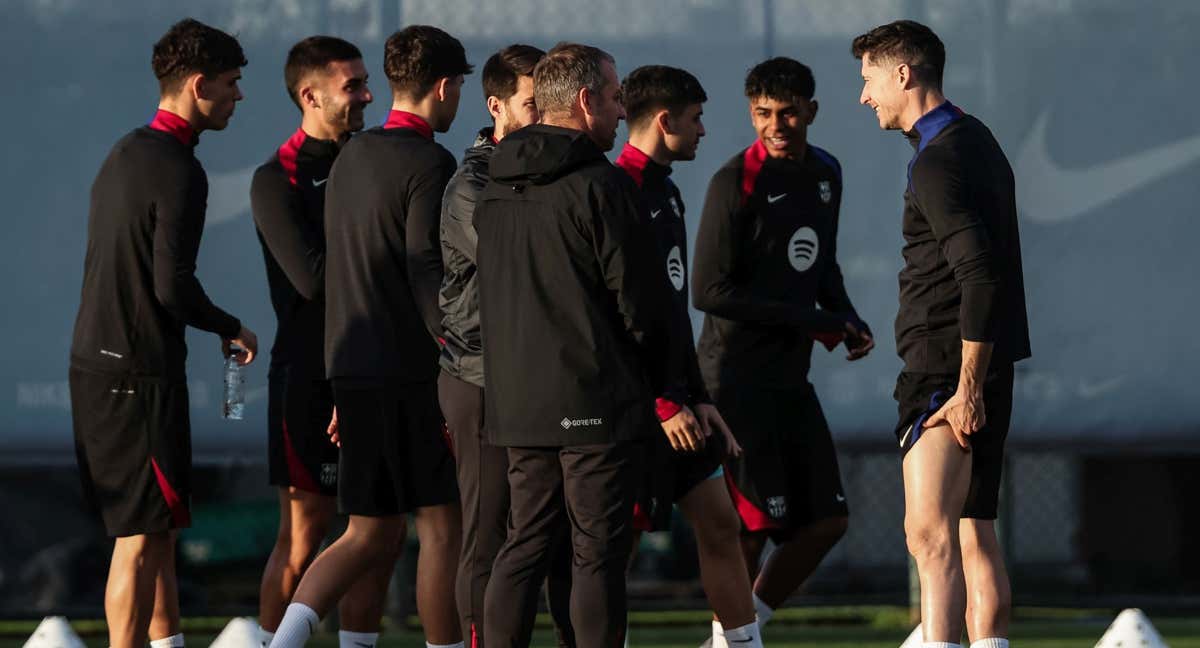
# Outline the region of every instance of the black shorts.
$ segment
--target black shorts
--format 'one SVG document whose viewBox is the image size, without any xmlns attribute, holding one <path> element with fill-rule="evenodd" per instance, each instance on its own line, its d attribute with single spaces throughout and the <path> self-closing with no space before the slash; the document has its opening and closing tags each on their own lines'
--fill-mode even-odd
<svg viewBox="0 0 1200 648">
<path fill-rule="evenodd" d="M 634 528 L 645 533 L 670 530 L 672 505 L 682 499 L 698 485 L 707 480 L 723 475 L 722 462 L 725 455 L 725 449 L 720 436 L 716 434 L 709 438 L 704 449 L 698 452 L 687 452 L 674 450 L 659 426 L 650 432 L 651 456 L 645 467 L 645 474 L 634 509 Z"/>
<path fill-rule="evenodd" d="M 332 382 L 339 420 L 340 454 L 338 488 L 339 511 L 348 515 L 383 516 L 411 512 L 417 508 L 458 502 L 458 494 L 452 446 L 438 406 L 435 382 L 401 384 L 382 380 L 334 378 Z"/>
<path fill-rule="evenodd" d="M 269 483 L 276 486 L 289 487 L 330 497 L 336 496 L 339 452 L 337 446 L 331 442 L 327 432 L 333 409 L 332 387 L 327 380 L 284 368 L 273 369 L 269 376 L 268 429 Z"/>
<path fill-rule="evenodd" d="M 119 537 L 155 533 L 190 526 L 191 466 L 191 446 L 187 383 L 156 378 L 95 373 L 73 367 L 68 371 L 76 452 L 85 499 L 100 513 L 108 536 Z"/>
<path fill-rule="evenodd" d="M 1003 462 L 1004 446 L 1011 420 L 1014 372 L 1011 365 L 990 370 L 984 382 L 984 402 L 985 424 L 982 429 L 970 435 L 972 460 L 972 475 L 962 517 L 989 520 L 996 520 Z M 898 403 L 899 421 L 894 432 L 904 455 L 920 438 L 921 427 L 925 420 L 944 404 L 957 388 L 958 374 L 926 374 L 902 372 L 898 377 L 894 395 Z"/>
<path fill-rule="evenodd" d="M 721 388 L 717 396 L 717 406 L 744 451 L 741 457 L 726 462 L 725 478 L 744 529 L 748 531 L 767 531 L 776 542 L 788 541 L 798 529 L 825 519 L 848 516 L 848 508 L 841 481 L 836 452 L 830 430 L 812 385 L 787 389 L 741 386 Z"/>
</svg>

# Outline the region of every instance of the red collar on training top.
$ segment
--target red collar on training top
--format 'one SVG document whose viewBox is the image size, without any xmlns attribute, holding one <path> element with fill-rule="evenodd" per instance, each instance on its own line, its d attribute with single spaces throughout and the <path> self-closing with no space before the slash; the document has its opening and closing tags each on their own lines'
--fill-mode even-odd
<svg viewBox="0 0 1200 648">
<path fill-rule="evenodd" d="M 412 129 L 427 138 L 432 139 L 434 135 L 433 129 L 427 121 L 418 115 L 409 112 L 396 110 L 391 110 L 386 121 L 383 125 L 383 129 L 405 128 Z"/>
<path fill-rule="evenodd" d="M 150 128 L 171 134 L 179 141 L 186 146 L 195 146 L 198 142 L 198 135 L 187 120 L 176 114 L 159 108 L 149 125 Z"/>
</svg>

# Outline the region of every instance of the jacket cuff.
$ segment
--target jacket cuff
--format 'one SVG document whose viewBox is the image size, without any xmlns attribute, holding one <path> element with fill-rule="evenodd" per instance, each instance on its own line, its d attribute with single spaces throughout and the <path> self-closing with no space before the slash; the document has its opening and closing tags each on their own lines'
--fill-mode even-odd
<svg viewBox="0 0 1200 648">
<path fill-rule="evenodd" d="M 681 404 L 664 397 L 658 397 L 655 402 L 656 413 L 660 422 L 665 422 L 680 412 L 684 408 Z"/>
</svg>

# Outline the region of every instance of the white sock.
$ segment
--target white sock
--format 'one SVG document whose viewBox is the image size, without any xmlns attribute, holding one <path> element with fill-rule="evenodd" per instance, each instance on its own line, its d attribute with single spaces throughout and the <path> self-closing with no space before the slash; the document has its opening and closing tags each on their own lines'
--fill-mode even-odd
<svg viewBox="0 0 1200 648">
<path fill-rule="evenodd" d="M 460 641 L 452 644 L 432 644 L 426 641 L 426 648 L 465 648 L 465 641 Z"/>
<path fill-rule="evenodd" d="M 367 633 L 339 630 L 339 648 L 375 648 L 379 636 L 379 632 Z"/>
<path fill-rule="evenodd" d="M 153 640 L 149 642 L 151 648 L 184 648 L 184 636 L 181 632 L 161 639 Z"/>
<path fill-rule="evenodd" d="M 270 648 L 301 648 L 314 632 L 320 620 L 316 612 L 303 603 L 294 602 L 289 604 L 270 644 Z"/>
<path fill-rule="evenodd" d="M 728 629 L 724 631 L 725 639 L 731 648 L 763 648 L 759 625 L 756 621 L 751 623 L 737 628 Z"/>
<path fill-rule="evenodd" d="M 922 643 L 923 648 L 961 648 L 961 644 L 957 643 L 945 642 L 927 642 Z"/>
<path fill-rule="evenodd" d="M 729 648 L 722 625 L 718 620 L 712 620 L 712 648 Z"/>
<path fill-rule="evenodd" d="M 758 624 L 761 630 L 768 622 L 774 614 L 774 609 L 761 600 L 755 592 L 752 596 Z"/>
<path fill-rule="evenodd" d="M 970 644 L 970 648 L 1009 648 L 1009 642 L 1007 638 L 994 638 L 986 638 L 978 640 Z"/>
<path fill-rule="evenodd" d="M 260 624 L 258 628 L 258 633 L 260 648 L 268 648 L 274 637 L 275 633 L 264 629 Z"/>
</svg>

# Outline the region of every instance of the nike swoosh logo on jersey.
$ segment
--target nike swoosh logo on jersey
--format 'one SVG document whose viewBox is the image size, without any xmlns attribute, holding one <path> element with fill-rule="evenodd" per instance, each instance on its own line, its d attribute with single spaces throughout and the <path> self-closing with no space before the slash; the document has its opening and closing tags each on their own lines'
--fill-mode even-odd
<svg viewBox="0 0 1200 648">
<path fill-rule="evenodd" d="M 329 177 L 327 177 L 319 181 L 315 180 L 317 179 L 312 179 L 312 185 L 314 188 L 322 185 L 327 182 L 328 178 Z"/>
<path fill-rule="evenodd" d="M 845 502 L 846 500 L 845 496 L 839 493 L 835 495 L 836 501 L 840 503 Z"/>
<path fill-rule="evenodd" d="M 1023 215 L 1036 222 L 1053 223 L 1069 221 L 1119 198 L 1126 194 L 1182 168 L 1200 158 L 1200 134 L 1084 169 L 1065 169 L 1049 158 L 1046 136 L 1050 114 L 1047 110 L 1037 118 L 1016 159 L 1015 169 L 1017 196 Z"/>
<path fill-rule="evenodd" d="M 652 210 L 650 214 L 652 219 L 656 219 L 661 212 L 661 210 Z"/>
<path fill-rule="evenodd" d="M 768 195 L 767 200 L 769 204 L 773 204 L 786 197 L 787 193 L 776 195 Z"/>
</svg>

